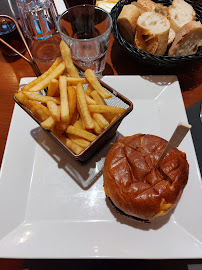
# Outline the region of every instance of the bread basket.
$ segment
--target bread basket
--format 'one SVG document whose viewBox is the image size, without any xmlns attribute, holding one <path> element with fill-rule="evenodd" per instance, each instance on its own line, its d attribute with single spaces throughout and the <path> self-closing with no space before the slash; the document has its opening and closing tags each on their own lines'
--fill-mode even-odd
<svg viewBox="0 0 202 270">
<path fill-rule="evenodd" d="M 129 3 L 133 2 L 137 0 L 120 0 L 113 8 L 111 11 L 112 23 L 113 21 L 112 29 L 112 33 L 114 37 L 124 49 L 137 59 L 141 61 L 141 63 L 144 62 L 144 64 L 153 65 L 157 67 L 172 67 L 191 62 L 191 61 L 202 58 L 202 47 L 199 47 L 197 53 L 191 55 L 181 56 L 165 56 L 155 55 L 142 50 L 136 48 L 124 39 L 121 35 L 118 28 L 117 21 L 119 15 L 124 5 L 131 4 Z M 196 12 L 196 19 L 198 22 L 198 20 L 202 22 L 202 1 L 200 0 L 184 0 L 188 3 L 191 4 L 194 9 Z M 163 4 L 166 6 L 170 5 L 172 2 L 172 0 L 153 0 L 154 2 Z"/>
</svg>

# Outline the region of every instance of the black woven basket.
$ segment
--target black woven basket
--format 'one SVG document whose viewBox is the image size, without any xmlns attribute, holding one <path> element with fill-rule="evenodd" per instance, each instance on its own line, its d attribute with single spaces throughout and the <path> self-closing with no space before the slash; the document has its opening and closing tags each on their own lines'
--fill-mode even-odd
<svg viewBox="0 0 202 270">
<path fill-rule="evenodd" d="M 202 57 L 202 47 L 199 47 L 197 53 L 191 55 L 181 56 L 177 56 L 173 57 L 169 56 L 161 56 L 152 54 L 142 50 L 138 49 L 126 41 L 121 35 L 118 29 L 117 22 L 118 17 L 124 5 L 131 4 L 129 3 L 133 2 L 137 0 L 120 0 L 113 8 L 111 11 L 111 15 L 113 23 L 112 28 L 112 33 L 114 37 L 124 49 L 137 59 L 146 64 L 153 65 L 157 67 L 165 67 L 167 68 L 190 62 L 197 59 L 201 59 Z M 194 9 L 196 12 L 196 20 L 198 20 L 202 22 L 202 0 L 186 0 L 187 3 L 191 4 Z M 171 0 L 153 0 L 154 2 L 164 4 L 165 6 L 169 6 L 172 2 Z"/>
</svg>

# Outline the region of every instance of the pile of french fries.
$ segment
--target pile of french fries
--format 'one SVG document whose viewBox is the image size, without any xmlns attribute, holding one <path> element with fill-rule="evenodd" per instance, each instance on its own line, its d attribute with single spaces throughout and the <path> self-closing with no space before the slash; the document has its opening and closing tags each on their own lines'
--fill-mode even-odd
<svg viewBox="0 0 202 270">
<path fill-rule="evenodd" d="M 64 41 L 61 41 L 60 47 L 62 58 L 63 59 L 57 58 L 50 68 L 44 73 L 33 81 L 22 87 L 21 91 L 15 92 L 15 98 L 33 113 L 40 122 L 43 128 L 52 132 L 69 148 L 75 153 L 78 154 L 82 153 L 85 148 L 89 146 L 91 142 L 95 140 L 97 136 L 122 114 L 126 109 L 107 105 L 104 99 L 108 99 L 112 97 L 110 93 L 104 89 L 97 79 L 94 72 L 90 69 L 88 69 L 84 72 L 85 77 L 81 78 L 72 60 L 70 49 Z M 46 95 L 42 95 L 41 92 L 43 89 L 47 89 Z"/>
</svg>

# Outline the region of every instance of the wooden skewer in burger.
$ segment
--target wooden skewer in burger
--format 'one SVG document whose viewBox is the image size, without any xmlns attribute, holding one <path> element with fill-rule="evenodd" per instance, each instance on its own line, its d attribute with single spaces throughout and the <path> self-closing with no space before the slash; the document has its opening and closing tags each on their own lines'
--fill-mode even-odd
<svg viewBox="0 0 202 270">
<path fill-rule="evenodd" d="M 191 127 L 189 124 L 179 123 L 169 142 L 157 136 L 145 134 L 138 134 L 123 138 L 114 144 L 107 155 L 104 166 L 103 176 L 104 180 L 104 189 L 107 197 L 118 212 L 134 219 L 145 222 L 149 222 L 156 217 L 166 213 L 176 205 L 180 198 L 188 179 L 189 169 L 189 165 L 186 159 L 186 154 L 177 149 L 177 148 Z"/>
</svg>

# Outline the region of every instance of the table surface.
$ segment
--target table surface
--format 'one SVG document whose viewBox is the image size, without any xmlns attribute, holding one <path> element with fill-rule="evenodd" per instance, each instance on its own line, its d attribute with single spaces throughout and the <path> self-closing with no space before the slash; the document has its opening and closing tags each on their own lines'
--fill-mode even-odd
<svg viewBox="0 0 202 270">
<path fill-rule="evenodd" d="M 9 128 L 14 106 L 13 96 L 16 90 L 18 90 L 19 82 L 22 77 L 31 77 L 35 76 L 31 67 L 26 61 L 19 57 L 6 57 L 0 54 L 0 86 L 1 91 L 0 106 L 0 164 L 1 164 Z M 156 74 L 161 75 L 162 71 L 155 71 L 153 68 L 142 65 L 124 51 L 111 35 L 107 58 L 106 68 L 103 75 L 152 75 Z M 171 69 L 163 73 L 169 75 L 177 75 L 180 85 L 185 106 L 186 109 L 200 99 L 202 99 L 202 61 L 198 60 L 192 64 L 186 65 L 177 69 Z M 35 269 L 62 269 L 67 267 L 79 269 L 83 266 L 72 260 L 62 261 L 53 260 L 51 263 L 47 260 L 16 260 L 0 259 L 0 269 L 4 270 Z M 170 261 L 162 263 L 161 261 L 145 261 L 140 260 L 136 261 L 137 269 L 148 269 L 148 267 L 158 269 L 169 269 L 173 268 L 180 269 L 202 269 L 200 265 L 198 266 L 202 261 Z M 96 267 L 100 269 L 107 266 L 113 266 L 115 267 L 119 265 L 117 261 L 100 261 L 99 265 L 95 262 L 90 262 L 86 260 L 82 262 L 84 267 L 92 268 Z M 51 63 L 41 62 L 37 62 L 37 63 L 42 73 L 47 70 Z M 126 263 L 129 267 L 133 265 L 133 260 L 128 260 Z M 191 268 L 193 264 L 195 268 Z"/>
</svg>

